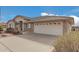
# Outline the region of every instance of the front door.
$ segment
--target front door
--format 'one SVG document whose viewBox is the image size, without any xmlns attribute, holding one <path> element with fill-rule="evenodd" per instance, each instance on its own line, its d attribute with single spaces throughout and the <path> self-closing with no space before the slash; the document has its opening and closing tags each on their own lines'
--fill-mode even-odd
<svg viewBox="0 0 79 59">
<path fill-rule="evenodd" d="M 19 21 L 20 28 L 21 32 L 23 29 L 22 28 L 23 22 L 21 21 Z"/>
</svg>

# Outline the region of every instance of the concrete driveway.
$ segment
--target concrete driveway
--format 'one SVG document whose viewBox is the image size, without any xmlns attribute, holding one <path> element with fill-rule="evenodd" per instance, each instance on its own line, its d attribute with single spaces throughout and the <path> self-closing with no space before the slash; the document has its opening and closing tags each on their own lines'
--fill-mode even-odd
<svg viewBox="0 0 79 59">
<path fill-rule="evenodd" d="M 44 35 L 31 33 L 27 33 L 23 35 L 7 35 L 7 37 L 0 37 L 0 51 L 3 52 L 9 52 L 7 51 L 14 52 L 46 52 L 50 51 L 50 49 L 52 45 L 53 40 L 57 37 L 54 36 Z"/>
</svg>

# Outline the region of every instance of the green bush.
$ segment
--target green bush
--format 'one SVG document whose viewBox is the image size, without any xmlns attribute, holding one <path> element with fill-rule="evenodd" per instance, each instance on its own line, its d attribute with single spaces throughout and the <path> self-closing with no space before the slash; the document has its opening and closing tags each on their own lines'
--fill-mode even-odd
<svg viewBox="0 0 79 59">
<path fill-rule="evenodd" d="M 3 27 L 1 25 L 0 27 L 0 31 L 3 31 Z"/>
<path fill-rule="evenodd" d="M 55 51 L 58 52 L 79 52 L 79 32 L 72 32 L 69 34 L 67 34 L 63 36 L 58 38 L 59 39 L 56 39 L 53 46 L 55 47 Z"/>
</svg>

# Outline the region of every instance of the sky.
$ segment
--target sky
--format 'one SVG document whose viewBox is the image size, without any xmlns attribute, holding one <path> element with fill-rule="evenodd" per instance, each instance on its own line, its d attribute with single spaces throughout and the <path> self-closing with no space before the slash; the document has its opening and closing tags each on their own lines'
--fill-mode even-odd
<svg viewBox="0 0 79 59">
<path fill-rule="evenodd" d="M 54 16 L 66 16 L 73 17 L 75 21 L 76 24 L 79 25 L 78 22 L 79 24 L 79 6 L 0 6 L 0 22 L 7 22 L 9 20 L 13 19 L 15 16 L 20 15 L 30 17 L 32 18 L 40 16 L 47 16 L 45 15 Z"/>
</svg>

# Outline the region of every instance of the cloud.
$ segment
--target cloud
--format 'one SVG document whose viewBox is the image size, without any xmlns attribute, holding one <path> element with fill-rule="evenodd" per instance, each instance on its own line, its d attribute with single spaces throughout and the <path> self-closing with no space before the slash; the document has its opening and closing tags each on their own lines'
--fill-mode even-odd
<svg viewBox="0 0 79 59">
<path fill-rule="evenodd" d="M 75 25 L 79 25 L 78 22 L 79 24 L 79 17 L 74 15 L 69 16 L 72 17 L 73 17 L 75 22 Z"/>
<path fill-rule="evenodd" d="M 56 15 L 51 13 L 43 12 L 42 11 L 41 16 L 58 16 Z"/>
<path fill-rule="evenodd" d="M 50 16 L 57 16 L 54 14 L 47 14 Z"/>
<path fill-rule="evenodd" d="M 44 12 L 43 13 L 42 11 L 41 16 L 48 16 L 48 13 Z"/>
</svg>

